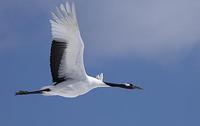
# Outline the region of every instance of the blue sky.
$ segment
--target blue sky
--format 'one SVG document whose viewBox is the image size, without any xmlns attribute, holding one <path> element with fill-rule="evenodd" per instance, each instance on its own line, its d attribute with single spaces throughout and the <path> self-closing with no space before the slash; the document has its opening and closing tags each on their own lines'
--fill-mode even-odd
<svg viewBox="0 0 200 126">
<path fill-rule="evenodd" d="M 18 125 L 38 126 L 45 125 L 49 126 L 82 125 L 93 125 L 100 126 L 104 125 L 127 126 L 186 126 L 190 125 L 195 126 L 199 126 L 200 108 L 199 110 L 200 102 L 199 98 L 200 94 L 200 60 L 199 56 L 200 50 L 200 2 L 195 0 L 107 0 L 75 0 L 78 18 L 82 37 L 85 43 L 85 65 L 88 74 L 95 76 L 103 71 L 105 81 L 124 82 L 134 82 L 143 87 L 144 91 L 129 90 L 106 88 L 95 89 L 87 94 L 74 99 L 70 99 L 59 97 L 46 97 L 38 95 L 17 97 L 13 95 L 15 91 L 21 89 L 37 89 L 43 86 L 51 84 L 51 78 L 49 64 L 49 55 L 51 40 L 50 26 L 49 19 L 51 18 L 50 11 L 52 11 L 61 3 L 65 3 L 65 0 L 19 0 L 15 1 L 11 0 L 0 0 L 0 38 L 1 36 L 0 56 L 1 60 L 0 65 L 1 86 L 0 99 L 0 125 L 5 126 L 20 126 Z"/>
</svg>

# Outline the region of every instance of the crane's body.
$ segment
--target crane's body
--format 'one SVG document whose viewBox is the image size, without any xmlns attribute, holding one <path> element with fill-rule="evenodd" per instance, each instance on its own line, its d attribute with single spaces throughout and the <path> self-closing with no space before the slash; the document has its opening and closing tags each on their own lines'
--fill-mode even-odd
<svg viewBox="0 0 200 126">
<path fill-rule="evenodd" d="M 50 62 L 51 71 L 53 83 L 52 85 L 43 87 L 39 90 L 35 91 L 20 91 L 16 92 L 16 95 L 37 94 L 42 94 L 46 96 L 58 95 L 64 97 L 73 98 L 84 94 L 95 88 L 100 87 L 118 87 L 128 89 L 143 89 L 133 84 L 127 83 L 120 83 L 120 84 L 104 82 L 103 79 L 103 74 L 97 75 L 96 79 L 95 77 L 88 76 L 85 70 L 83 58 L 84 46 L 79 29 L 74 5 L 73 3 L 71 8 L 67 2 L 66 7 L 61 3 L 60 8 L 57 8 L 56 13 L 52 13 L 53 19 L 49 21 L 51 22 L 52 40 Z"/>
<path fill-rule="evenodd" d="M 104 84 L 102 81 L 97 79 L 93 77 L 88 76 L 86 80 L 79 81 L 73 80 L 65 81 L 60 83 L 56 85 L 44 87 L 43 86 L 42 90 L 45 89 L 49 89 L 52 91 L 47 91 L 43 92 L 43 95 L 48 96 L 55 95 L 64 96 L 62 97 L 67 97 L 71 98 L 76 97 L 80 95 L 82 95 L 86 93 L 95 88 L 100 87 L 108 87 L 108 85 Z"/>
</svg>

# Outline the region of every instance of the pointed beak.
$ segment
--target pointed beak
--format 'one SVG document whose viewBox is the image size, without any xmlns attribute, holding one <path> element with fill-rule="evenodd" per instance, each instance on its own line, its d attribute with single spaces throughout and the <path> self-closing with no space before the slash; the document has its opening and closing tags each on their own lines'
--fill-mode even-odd
<svg viewBox="0 0 200 126">
<path fill-rule="evenodd" d="M 144 89 L 138 86 L 134 86 L 133 89 L 135 89 L 144 90 Z"/>
</svg>

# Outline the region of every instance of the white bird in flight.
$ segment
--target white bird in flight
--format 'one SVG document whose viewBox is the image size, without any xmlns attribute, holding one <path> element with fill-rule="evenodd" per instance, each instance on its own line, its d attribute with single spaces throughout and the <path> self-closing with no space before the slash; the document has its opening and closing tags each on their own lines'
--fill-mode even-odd
<svg viewBox="0 0 200 126">
<path fill-rule="evenodd" d="M 62 3 L 59 8 L 56 8 L 56 12 L 52 14 L 52 20 L 50 20 L 51 25 L 52 39 L 53 39 L 51 49 L 50 61 L 50 65 L 53 83 L 52 85 L 43 87 L 39 90 L 35 91 L 20 91 L 16 92 L 16 95 L 37 94 L 41 94 L 47 96 L 52 96 L 56 95 L 71 98 L 73 98 L 84 94 L 95 88 L 102 87 L 116 87 L 128 89 L 143 89 L 135 84 L 127 83 L 111 83 L 103 81 L 103 74 L 97 75 L 95 79 L 95 77 L 88 76 L 85 70 L 83 58 L 84 48 L 84 44 L 81 37 L 77 20 L 76 15 L 74 3 L 73 2 L 71 8 L 67 1 L 66 8 Z"/>
</svg>

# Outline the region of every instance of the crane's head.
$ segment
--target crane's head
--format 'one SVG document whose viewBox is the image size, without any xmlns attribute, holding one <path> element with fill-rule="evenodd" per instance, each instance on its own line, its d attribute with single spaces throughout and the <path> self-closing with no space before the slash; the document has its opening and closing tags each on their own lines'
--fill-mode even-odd
<svg viewBox="0 0 200 126">
<path fill-rule="evenodd" d="M 132 83 L 114 83 L 104 82 L 105 84 L 111 87 L 118 87 L 128 89 L 138 89 L 142 90 L 144 89 Z"/>
<path fill-rule="evenodd" d="M 138 89 L 142 90 L 144 89 L 132 83 L 124 83 L 124 88 L 131 89 Z"/>
</svg>

